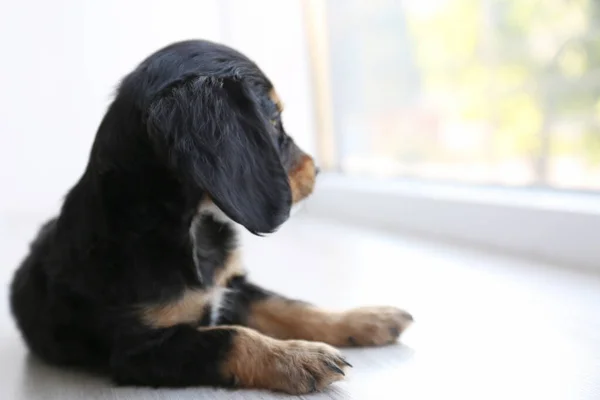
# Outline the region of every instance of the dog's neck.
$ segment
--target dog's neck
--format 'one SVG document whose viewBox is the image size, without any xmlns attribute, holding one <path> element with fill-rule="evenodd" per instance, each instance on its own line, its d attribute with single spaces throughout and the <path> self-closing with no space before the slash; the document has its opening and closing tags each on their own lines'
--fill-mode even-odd
<svg viewBox="0 0 600 400">
<path fill-rule="evenodd" d="M 189 230 L 190 241 L 192 245 L 193 257 L 197 275 L 202 284 L 210 286 L 213 284 L 214 276 L 214 272 L 216 268 L 222 268 L 228 258 L 238 247 L 238 233 L 237 224 L 233 221 L 221 210 L 214 203 L 204 201 L 199 206 L 196 214 L 193 218 Z"/>
<path fill-rule="evenodd" d="M 116 120 L 128 120 L 118 113 L 117 108 L 111 106 L 99 128 L 85 173 L 66 197 L 60 219 L 67 221 L 65 234 L 71 235 L 72 227 L 77 227 L 84 219 L 89 229 L 83 230 L 88 234 L 93 231 L 95 236 L 88 239 L 95 240 L 97 235 L 105 235 L 115 241 L 122 235 L 134 234 L 142 241 L 146 236 L 151 243 L 156 235 L 163 242 L 177 242 L 178 238 L 190 232 L 192 225 L 202 221 L 198 216 L 210 217 L 220 225 L 209 225 L 215 229 L 222 229 L 221 225 L 235 227 L 234 223 L 214 203 L 201 203 L 206 195 L 200 188 L 191 189 L 184 187 L 179 179 L 160 161 L 145 132 L 134 126 L 110 124 Z M 166 231 L 172 232 L 172 238 L 163 237 Z"/>
</svg>

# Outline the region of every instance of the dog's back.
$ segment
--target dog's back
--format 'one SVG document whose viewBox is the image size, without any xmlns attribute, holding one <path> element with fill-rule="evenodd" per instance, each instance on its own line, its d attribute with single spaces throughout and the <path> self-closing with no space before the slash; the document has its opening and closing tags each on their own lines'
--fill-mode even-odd
<svg viewBox="0 0 600 400">
<path fill-rule="evenodd" d="M 84 332 L 85 314 L 91 312 L 82 300 L 73 301 L 74 294 L 65 289 L 57 290 L 60 283 L 53 281 L 51 277 L 53 254 L 53 243 L 56 233 L 57 221 L 55 217 L 43 225 L 31 246 L 30 252 L 15 273 L 10 290 L 10 304 L 11 310 L 23 338 L 36 355 L 48 362 L 62 365 L 100 367 L 104 362 L 105 352 L 100 351 L 102 346 Z M 73 304 L 78 304 L 78 309 L 73 308 Z"/>
</svg>

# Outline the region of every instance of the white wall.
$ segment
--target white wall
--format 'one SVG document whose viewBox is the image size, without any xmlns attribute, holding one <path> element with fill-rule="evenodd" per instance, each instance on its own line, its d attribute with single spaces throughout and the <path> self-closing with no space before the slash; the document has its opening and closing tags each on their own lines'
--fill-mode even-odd
<svg viewBox="0 0 600 400">
<path fill-rule="evenodd" d="M 284 118 L 289 131 L 310 151 L 314 148 L 307 55 L 303 35 L 299 1 L 261 0 L 257 1 L 183 0 L 102 0 L 24 0 L 0 2 L 0 46 L 3 55 L 0 65 L 0 213 L 5 216 L 26 213 L 49 213 L 56 209 L 65 193 L 81 174 L 86 162 L 95 131 L 119 79 L 150 53 L 171 42 L 192 38 L 203 38 L 227 43 L 246 53 L 258 63 L 274 82 L 287 108 Z"/>
<path fill-rule="evenodd" d="M 224 10 L 223 14 L 227 16 L 228 23 L 225 30 L 224 42 L 242 51 L 254 60 L 273 82 L 285 107 L 283 118 L 284 124 L 289 134 L 293 136 L 297 143 L 307 151 L 315 154 L 316 146 L 315 119 L 313 108 L 311 81 L 307 44 L 302 15 L 301 0 L 221 0 Z"/>
</svg>

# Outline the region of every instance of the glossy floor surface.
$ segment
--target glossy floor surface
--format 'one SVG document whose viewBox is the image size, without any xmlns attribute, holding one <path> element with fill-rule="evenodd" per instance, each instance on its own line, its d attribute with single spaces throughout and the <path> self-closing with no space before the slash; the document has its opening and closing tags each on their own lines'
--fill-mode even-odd
<svg viewBox="0 0 600 400">
<path fill-rule="evenodd" d="M 600 399 L 600 278 L 564 269 L 482 252 L 313 220 L 300 216 L 269 238 L 245 237 L 245 257 L 254 280 L 286 294 L 332 308 L 346 308 L 363 305 L 393 305 L 403 307 L 413 314 L 416 322 L 397 345 L 379 348 L 343 350 L 354 367 L 343 382 L 337 383 L 325 392 L 304 397 L 318 399 L 520 399 L 567 400 Z M 254 391 L 230 391 L 209 389 L 157 390 L 139 388 L 114 388 L 103 379 L 73 372 L 58 370 L 41 364 L 27 354 L 10 319 L 4 292 L 0 322 L 0 399 L 57 399 L 173 399 L 182 400 L 204 398 L 233 399 L 282 398 L 286 396 Z M 11 275 L 36 229 L 39 218 L 3 218 L 0 225 L 0 272 L 5 292 Z"/>
</svg>

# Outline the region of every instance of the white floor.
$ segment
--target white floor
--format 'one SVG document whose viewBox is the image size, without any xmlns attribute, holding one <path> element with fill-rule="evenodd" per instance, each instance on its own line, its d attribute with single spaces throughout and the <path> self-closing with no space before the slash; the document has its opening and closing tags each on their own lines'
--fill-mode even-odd
<svg viewBox="0 0 600 400">
<path fill-rule="evenodd" d="M 364 399 L 495 399 L 560 400 L 600 399 L 600 277 L 481 252 L 307 219 L 300 217 L 290 222 L 270 238 L 245 237 L 246 261 L 256 281 L 289 295 L 334 308 L 344 308 L 368 304 L 395 305 L 405 308 L 414 315 L 416 321 L 398 345 L 375 349 L 343 350 L 354 367 L 345 381 L 334 385 L 330 390 L 305 398 Z M 114 399 L 271 398 L 270 393 L 205 389 L 163 390 L 113 388 L 102 379 L 47 367 L 28 357 L 8 314 L 6 297 L 4 293 L 0 321 L 0 399 Z M 13 217 L 0 220 L 0 277 L 7 286 L 13 270 L 22 256 L 40 221 L 33 218 L 25 219 Z"/>
</svg>

